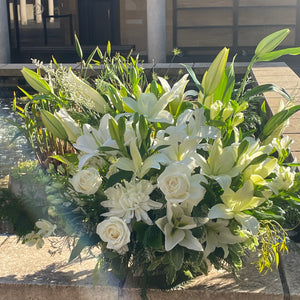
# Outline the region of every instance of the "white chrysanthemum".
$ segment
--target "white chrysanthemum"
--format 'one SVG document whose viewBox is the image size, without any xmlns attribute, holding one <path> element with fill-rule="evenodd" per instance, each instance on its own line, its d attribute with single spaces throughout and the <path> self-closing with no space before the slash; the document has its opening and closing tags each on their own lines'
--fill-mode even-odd
<svg viewBox="0 0 300 300">
<path fill-rule="evenodd" d="M 101 204 L 109 209 L 109 212 L 102 214 L 104 216 L 109 216 L 107 217 L 115 216 L 124 219 L 128 223 L 135 217 L 137 221 L 142 221 L 150 225 L 153 224 L 147 213 L 150 209 L 157 209 L 161 208 L 162 204 L 151 200 L 149 196 L 154 189 L 154 187 L 148 180 L 142 180 L 137 182 L 135 181 L 128 182 L 124 180 L 125 186 L 121 184 L 117 184 L 113 187 L 107 189 L 105 193 L 108 199 L 107 201 L 103 201 Z"/>
</svg>

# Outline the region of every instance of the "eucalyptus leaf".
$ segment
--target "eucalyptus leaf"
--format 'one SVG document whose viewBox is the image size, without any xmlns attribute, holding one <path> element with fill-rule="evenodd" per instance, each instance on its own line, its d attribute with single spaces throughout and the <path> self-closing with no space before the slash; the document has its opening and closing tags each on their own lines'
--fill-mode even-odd
<svg viewBox="0 0 300 300">
<path fill-rule="evenodd" d="M 153 248 L 154 249 L 161 249 L 162 247 L 162 233 L 160 229 L 156 226 L 148 226 L 145 232 L 143 240 L 143 244 L 147 247 L 148 246 Z"/>
<path fill-rule="evenodd" d="M 155 269 L 161 265 L 164 258 L 164 256 L 160 256 L 162 257 L 157 258 L 150 262 L 152 263 L 148 266 L 147 271 L 151 272 L 155 270 Z"/>
<path fill-rule="evenodd" d="M 249 146 L 249 141 L 247 140 L 243 140 L 240 144 L 238 148 L 238 158 L 240 158 L 242 154 L 244 154 L 248 148 Z"/>
</svg>

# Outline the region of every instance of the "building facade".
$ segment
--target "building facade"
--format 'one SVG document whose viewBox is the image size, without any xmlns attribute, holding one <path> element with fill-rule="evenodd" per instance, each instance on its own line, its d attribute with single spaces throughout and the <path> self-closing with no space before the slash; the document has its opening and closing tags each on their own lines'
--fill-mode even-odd
<svg viewBox="0 0 300 300">
<path fill-rule="evenodd" d="M 68 55 L 74 47 L 74 33 L 76 33 L 82 45 L 91 48 L 97 45 L 106 46 L 108 39 L 116 49 L 127 50 L 134 47 L 135 51 L 145 56 L 150 55 L 152 59 L 158 56 L 157 52 L 165 52 L 158 58 L 159 62 L 176 47 L 180 49 L 187 55 L 198 55 L 218 52 L 221 47 L 226 46 L 241 51 L 250 51 L 263 36 L 282 28 L 291 28 L 291 33 L 285 41 L 283 46 L 293 46 L 300 45 L 300 0 L 153 0 L 0 0 L 1 7 L 7 6 L 7 20 L 9 32 L 12 60 L 23 60 L 28 58 L 25 54 L 60 52 Z"/>
</svg>

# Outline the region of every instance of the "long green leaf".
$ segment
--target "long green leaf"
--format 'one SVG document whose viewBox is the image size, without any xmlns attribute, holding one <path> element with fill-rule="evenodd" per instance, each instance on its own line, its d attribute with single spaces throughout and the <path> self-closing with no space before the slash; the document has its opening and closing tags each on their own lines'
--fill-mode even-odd
<svg viewBox="0 0 300 300">
<path fill-rule="evenodd" d="M 67 165 L 73 165 L 74 160 L 74 158 L 72 163 L 68 158 L 72 157 L 69 155 L 52 155 L 54 156 L 50 156 L 50 157 L 55 159 Z M 77 158 L 76 154 L 75 157 Z M 78 158 L 77 161 L 78 163 Z"/>
<path fill-rule="evenodd" d="M 297 48 L 290 48 L 274 51 L 271 52 L 263 55 L 259 57 L 259 61 L 271 61 L 276 59 L 284 55 L 299 55 L 300 53 L 300 47 L 295 47 Z"/>
<path fill-rule="evenodd" d="M 258 59 L 262 56 L 274 50 L 286 37 L 289 34 L 290 30 L 288 29 L 282 29 L 271 34 L 261 40 L 258 44 L 255 50 L 255 54 L 258 58 Z"/>
<path fill-rule="evenodd" d="M 287 91 L 283 88 L 274 84 L 263 84 L 265 85 L 260 85 L 253 88 L 249 91 L 242 97 L 240 98 L 239 102 L 243 102 L 250 98 L 251 97 L 268 92 L 275 92 L 279 94 L 285 98 L 286 99 L 290 101 L 292 100 L 290 96 Z"/>
<path fill-rule="evenodd" d="M 295 113 L 300 110 L 300 105 L 297 105 L 290 108 L 279 112 L 270 118 L 266 125 L 265 126 L 260 137 L 261 141 L 265 140 L 268 136 L 272 134 L 272 132 L 288 119 Z"/>
<path fill-rule="evenodd" d="M 197 78 L 195 73 L 191 67 L 187 65 L 183 64 L 180 65 L 184 66 L 194 82 L 196 86 L 199 90 L 200 91 L 203 93 L 204 93 L 204 90 L 201 84 Z"/>
<path fill-rule="evenodd" d="M 81 60 L 83 59 L 83 53 L 80 43 L 76 34 L 74 35 L 75 41 L 76 51 L 78 55 Z"/>
</svg>

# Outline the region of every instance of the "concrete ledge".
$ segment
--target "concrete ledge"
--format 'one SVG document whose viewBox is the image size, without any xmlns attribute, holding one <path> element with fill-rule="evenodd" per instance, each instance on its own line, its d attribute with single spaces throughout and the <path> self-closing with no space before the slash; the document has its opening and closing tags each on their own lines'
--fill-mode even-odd
<svg viewBox="0 0 300 300">
<path fill-rule="evenodd" d="M 0 283 L 1 299 L 12 300 L 36 300 L 58 299 L 71 300 L 99 299 L 103 300 L 110 299 L 131 300 L 140 299 L 141 290 L 134 279 L 127 279 L 122 289 L 118 280 L 112 276 L 103 274 L 99 282 L 93 287 L 92 272 L 97 260 L 87 254 L 82 257 L 82 261 L 76 261 L 68 264 L 69 250 L 65 246 L 61 253 L 51 257 L 49 253 L 51 243 L 55 244 L 63 243 L 64 239 L 55 237 L 47 239 L 43 248 L 39 250 L 17 243 L 17 237 L 1 235 L 0 240 Z M 201 276 L 172 290 L 161 290 L 154 287 L 149 288 L 147 294 L 148 298 L 157 300 L 180 299 L 227 300 L 231 299 L 240 300 L 255 300 L 259 299 L 270 300 L 281 300 L 286 299 L 279 274 L 277 270 L 268 273 L 264 276 L 259 274 L 253 264 L 249 263 L 240 273 L 237 280 L 230 274 L 226 272 L 211 271 L 208 276 Z M 293 299 L 300 299 L 299 284 L 297 289 L 293 290 Z M 291 266 L 287 265 L 288 271 Z M 294 275 L 289 274 L 295 279 Z"/>
</svg>

